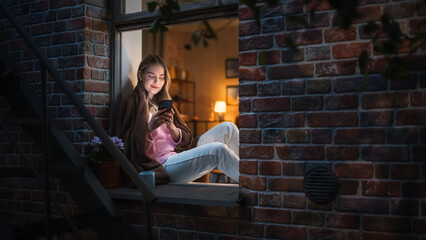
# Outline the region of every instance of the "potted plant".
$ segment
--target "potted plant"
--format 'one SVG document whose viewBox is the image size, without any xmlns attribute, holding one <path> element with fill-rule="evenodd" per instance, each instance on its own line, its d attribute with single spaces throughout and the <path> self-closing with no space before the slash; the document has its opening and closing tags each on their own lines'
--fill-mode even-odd
<svg viewBox="0 0 426 240">
<path fill-rule="evenodd" d="M 100 138 L 95 135 L 90 144 L 91 148 L 91 151 L 88 156 L 88 161 L 96 165 L 97 174 L 98 178 L 102 185 L 106 188 L 116 187 L 121 185 L 120 172 L 120 166 L 117 160 L 111 156 L 105 147 L 104 147 Z M 124 149 L 124 145 L 123 140 L 115 136 L 110 138 L 117 147 L 122 150 Z"/>
</svg>

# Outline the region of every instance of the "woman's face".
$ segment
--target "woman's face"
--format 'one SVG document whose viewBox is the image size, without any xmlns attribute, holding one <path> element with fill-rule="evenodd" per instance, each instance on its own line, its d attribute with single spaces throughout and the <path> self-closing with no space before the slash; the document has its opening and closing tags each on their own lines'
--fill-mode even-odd
<svg viewBox="0 0 426 240">
<path fill-rule="evenodd" d="M 150 66 L 142 73 L 140 73 L 144 88 L 148 92 L 150 100 L 156 94 L 161 91 L 165 83 L 165 71 L 162 65 L 158 64 L 154 64 Z"/>
</svg>

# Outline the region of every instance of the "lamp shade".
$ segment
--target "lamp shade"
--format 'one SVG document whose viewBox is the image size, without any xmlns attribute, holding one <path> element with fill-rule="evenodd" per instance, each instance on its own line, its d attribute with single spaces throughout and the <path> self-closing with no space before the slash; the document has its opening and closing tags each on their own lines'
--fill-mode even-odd
<svg viewBox="0 0 426 240">
<path fill-rule="evenodd" d="M 224 101 L 216 101 L 215 104 L 214 108 L 214 112 L 219 113 L 225 113 L 226 111 L 226 102 Z"/>
</svg>

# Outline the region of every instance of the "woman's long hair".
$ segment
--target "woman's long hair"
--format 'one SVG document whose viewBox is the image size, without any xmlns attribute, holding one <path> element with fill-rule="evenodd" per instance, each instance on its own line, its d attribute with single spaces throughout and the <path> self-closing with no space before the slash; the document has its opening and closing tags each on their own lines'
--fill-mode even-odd
<svg viewBox="0 0 426 240">
<path fill-rule="evenodd" d="M 147 97 L 148 102 L 149 106 L 149 111 L 152 112 L 157 111 L 160 100 L 170 100 L 171 98 L 169 91 L 171 83 L 171 81 L 169 73 L 166 65 L 163 59 L 160 56 L 151 54 L 147 56 L 147 57 L 143 59 L 139 65 L 137 77 L 138 77 L 138 84 L 142 84 L 142 89 L 144 90 Z M 165 77 L 165 81 L 163 87 L 158 93 L 153 96 L 152 100 L 148 97 L 149 95 L 147 91 L 143 86 L 142 79 L 140 79 L 140 76 L 151 66 L 155 64 L 160 64 L 164 69 Z"/>
</svg>

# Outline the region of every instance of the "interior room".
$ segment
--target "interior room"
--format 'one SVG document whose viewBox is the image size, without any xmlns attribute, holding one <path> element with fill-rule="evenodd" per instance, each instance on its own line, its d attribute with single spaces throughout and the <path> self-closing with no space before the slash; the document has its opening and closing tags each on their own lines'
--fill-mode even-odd
<svg viewBox="0 0 426 240">
<path fill-rule="evenodd" d="M 136 72 L 140 59 L 153 52 L 163 57 L 167 64 L 172 81 L 170 92 L 176 106 L 195 135 L 201 134 L 222 121 L 236 122 L 238 115 L 238 18 L 224 18 L 222 19 L 210 19 L 207 24 L 201 21 L 172 25 L 167 26 L 169 31 L 152 34 L 148 29 L 122 32 L 121 37 L 121 64 L 122 78 L 121 89 L 123 97 L 136 85 Z M 209 35 L 209 25 L 216 36 Z M 199 38 L 194 37 L 193 34 L 199 34 Z"/>
</svg>

